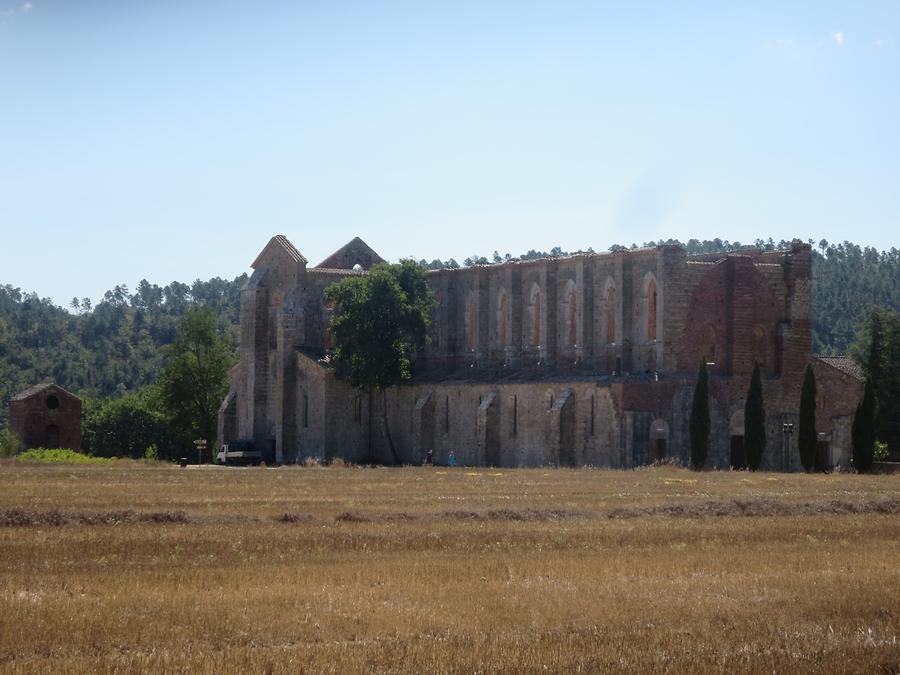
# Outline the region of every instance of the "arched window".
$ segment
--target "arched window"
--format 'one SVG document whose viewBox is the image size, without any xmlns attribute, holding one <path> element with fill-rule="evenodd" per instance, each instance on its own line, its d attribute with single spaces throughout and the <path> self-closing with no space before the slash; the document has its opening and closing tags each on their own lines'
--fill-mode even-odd
<svg viewBox="0 0 900 675">
<path fill-rule="evenodd" d="M 617 309 L 616 286 L 609 280 L 606 292 L 606 343 L 613 344 L 616 340 L 616 313 Z"/>
<path fill-rule="evenodd" d="M 539 286 L 535 283 L 530 294 L 528 312 L 530 324 L 529 330 L 530 346 L 538 347 L 541 343 L 542 296 Z"/>
<path fill-rule="evenodd" d="M 647 338 L 651 341 L 657 339 L 657 287 L 655 279 L 651 278 L 647 286 Z"/>
<path fill-rule="evenodd" d="M 465 343 L 467 350 L 472 351 L 476 348 L 476 343 L 477 318 L 476 309 L 476 305 L 474 293 L 470 293 L 466 304 L 465 323 L 465 334 L 466 338 Z"/>
<path fill-rule="evenodd" d="M 567 286 L 566 301 L 566 332 L 567 346 L 572 347 L 577 346 L 577 295 L 574 283 L 570 281 Z"/>
<path fill-rule="evenodd" d="M 754 328 L 751 335 L 751 353 L 754 362 L 759 364 L 762 371 L 765 371 L 769 360 L 769 338 L 764 324 L 757 324 Z"/>
<path fill-rule="evenodd" d="M 507 295 L 505 291 L 501 291 L 499 297 L 497 305 L 497 316 L 496 320 L 497 330 L 497 345 L 502 348 L 506 347 L 509 343 L 509 327 L 508 316 L 509 312 Z"/>
</svg>

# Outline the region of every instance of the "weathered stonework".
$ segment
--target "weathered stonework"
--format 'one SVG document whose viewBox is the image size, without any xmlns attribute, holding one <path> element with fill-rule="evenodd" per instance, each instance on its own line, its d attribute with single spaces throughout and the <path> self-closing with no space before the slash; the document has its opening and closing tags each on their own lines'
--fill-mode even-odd
<svg viewBox="0 0 900 675">
<path fill-rule="evenodd" d="M 14 397 L 10 403 L 10 429 L 17 435 L 21 442 L 21 449 L 42 447 L 53 448 L 67 448 L 77 451 L 81 449 L 81 420 L 82 404 L 79 398 L 55 384 L 41 384 L 30 388 Z"/>
<path fill-rule="evenodd" d="M 336 379 L 327 364 L 329 308 L 323 299 L 326 286 L 348 275 L 362 274 L 381 259 L 358 237 L 314 268 L 281 234 L 270 241 L 252 265 L 254 271 L 242 293 L 240 365 L 233 372 L 231 389 L 220 410 L 219 436 L 224 440 L 251 439 L 276 463 L 339 457 L 354 461 L 391 461 L 387 431 L 404 462 L 419 463 L 430 448 L 440 463 L 453 451 L 461 463 L 502 466 L 581 465 L 631 467 L 667 457 L 688 461 L 688 421 L 695 375 L 701 359 L 710 363 L 712 432 L 709 465 L 721 468 L 741 464 L 744 398 L 755 361 L 762 365 L 769 440 L 763 467 L 784 470 L 797 469 L 796 435 L 784 437 L 781 424 L 796 421 L 803 370 L 812 359 L 824 397 L 818 422 L 824 465 L 848 461 L 849 425 L 860 387 L 858 375 L 811 356 L 811 266 L 809 246 L 798 242 L 788 251 L 688 257 L 682 248 L 671 246 L 429 272 L 428 278 L 437 299 L 428 348 L 414 358 L 414 382 L 373 398 Z"/>
</svg>

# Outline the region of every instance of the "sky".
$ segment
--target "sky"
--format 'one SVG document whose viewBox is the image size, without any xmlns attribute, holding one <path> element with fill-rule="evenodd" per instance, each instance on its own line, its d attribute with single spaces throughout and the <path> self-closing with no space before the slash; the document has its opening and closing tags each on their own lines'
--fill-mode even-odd
<svg viewBox="0 0 900 675">
<path fill-rule="evenodd" d="M 285 234 L 314 265 L 358 234 L 386 259 L 442 259 L 551 249 L 574 250 L 671 238 L 847 240 L 885 250 L 900 242 L 900 2 L 669 2 L 491 1 L 415 2 L 168 0 L 0 0 L 0 281 L 66 305 L 73 297 L 97 299 L 116 285 L 241 275 L 273 234 Z"/>
</svg>

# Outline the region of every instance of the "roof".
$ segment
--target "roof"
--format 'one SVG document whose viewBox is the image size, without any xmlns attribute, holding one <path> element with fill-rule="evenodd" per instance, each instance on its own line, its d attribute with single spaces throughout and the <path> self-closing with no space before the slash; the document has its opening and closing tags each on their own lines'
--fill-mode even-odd
<svg viewBox="0 0 900 675">
<path fill-rule="evenodd" d="M 51 389 L 75 399 L 79 398 L 58 385 L 51 383 L 42 383 L 33 386 L 12 397 L 11 401 L 18 401 L 28 399 L 39 394 L 47 389 Z"/>
<path fill-rule="evenodd" d="M 358 236 L 337 250 L 316 266 L 316 269 L 352 269 L 354 261 L 367 271 L 372 265 L 385 261 Z"/>
<path fill-rule="evenodd" d="M 292 243 L 288 240 L 286 236 L 278 234 L 272 237 L 268 243 L 250 266 L 254 269 L 259 265 L 263 256 L 274 246 L 288 255 L 294 261 L 298 263 L 307 263 L 307 260 Z"/>
<path fill-rule="evenodd" d="M 840 371 L 861 381 L 865 379 L 865 374 L 862 368 L 853 360 L 846 356 L 814 356 L 814 358 L 827 364 Z"/>
</svg>

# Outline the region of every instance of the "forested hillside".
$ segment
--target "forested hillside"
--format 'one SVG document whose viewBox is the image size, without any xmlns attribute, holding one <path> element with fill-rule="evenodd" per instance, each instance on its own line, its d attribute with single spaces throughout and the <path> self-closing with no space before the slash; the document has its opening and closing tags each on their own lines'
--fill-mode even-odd
<svg viewBox="0 0 900 675">
<path fill-rule="evenodd" d="M 137 391 L 156 380 L 162 364 L 162 348 L 174 340 L 176 325 L 192 304 L 213 308 L 236 343 L 238 334 L 240 289 L 248 277 L 244 274 L 230 281 L 217 278 L 188 285 L 177 281 L 163 287 L 142 280 L 134 292 L 120 285 L 107 292 L 94 307 L 89 300 L 73 298 L 68 310 L 9 285 L 0 285 L 0 429 L 5 425 L 10 396 L 38 382 L 53 381 L 83 397 L 103 398 Z M 873 305 L 900 311 L 900 250 L 880 251 L 846 242 L 836 245 L 823 241 L 813 245 L 814 311 L 814 352 L 825 354 L 847 353 Z M 502 263 L 509 260 L 568 255 L 557 246 L 549 252 L 532 251 L 516 257 L 495 252 L 490 258 L 476 254 L 464 260 L 463 265 Z M 684 244 L 689 254 L 725 252 L 746 248 L 741 243 L 718 240 L 704 241 L 693 239 Z M 770 250 L 789 247 L 789 241 L 755 240 L 752 246 Z M 422 262 L 428 268 L 460 266 L 455 260 Z M 681 243 L 676 240 L 645 242 L 644 246 Z M 610 250 L 630 248 L 614 244 Z"/>
<path fill-rule="evenodd" d="M 192 304 L 211 307 L 236 344 L 238 334 L 240 289 L 246 280 L 246 274 L 229 281 L 218 278 L 186 284 L 175 282 L 163 287 L 142 280 L 132 294 L 126 286 L 117 286 L 92 308 L 89 300 L 74 301 L 68 311 L 51 302 L 7 285 L 0 285 L 0 428 L 5 426 L 10 397 L 36 383 L 52 381 L 83 397 L 102 398 L 137 391 L 156 380 L 162 365 L 162 348 L 174 341 L 177 324 Z"/>
</svg>

